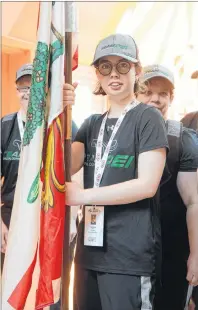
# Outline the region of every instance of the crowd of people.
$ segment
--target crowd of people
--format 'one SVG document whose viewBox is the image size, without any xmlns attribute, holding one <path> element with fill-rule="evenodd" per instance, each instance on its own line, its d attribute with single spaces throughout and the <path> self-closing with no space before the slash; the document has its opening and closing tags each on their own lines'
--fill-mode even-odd
<svg viewBox="0 0 198 310">
<path fill-rule="evenodd" d="M 66 183 L 67 203 L 72 206 L 81 205 L 83 215 L 78 225 L 75 259 L 74 304 L 75 310 L 198 310 L 198 304 L 198 228 L 198 111 L 188 114 L 179 122 L 168 118 L 168 111 L 174 99 L 175 83 L 173 73 L 167 68 L 159 64 L 151 65 L 142 68 L 136 43 L 132 37 L 127 35 L 115 34 L 101 40 L 97 46 L 92 64 L 98 81 L 94 94 L 108 97 L 110 108 L 104 115 L 95 114 L 86 119 L 77 132 L 77 126 L 73 122 L 72 165 L 72 174 L 76 173 L 83 167 L 84 179 L 84 188 L 74 182 Z M 3 258 L 6 248 L 17 176 L 21 145 L 25 122 L 31 82 L 32 64 L 27 64 L 18 70 L 16 76 L 16 86 L 21 106 L 18 112 L 1 118 L 2 140 L 1 160 L 3 181 L 1 198 L 2 202 L 1 212 L 2 220 L 2 239 L 1 248 L 3 269 Z M 63 89 L 63 106 L 75 103 L 75 85 L 64 84 Z M 51 309 L 60 309 L 59 304 L 51 306 Z M 189 287 L 194 287 L 193 293 L 189 295 Z"/>
</svg>

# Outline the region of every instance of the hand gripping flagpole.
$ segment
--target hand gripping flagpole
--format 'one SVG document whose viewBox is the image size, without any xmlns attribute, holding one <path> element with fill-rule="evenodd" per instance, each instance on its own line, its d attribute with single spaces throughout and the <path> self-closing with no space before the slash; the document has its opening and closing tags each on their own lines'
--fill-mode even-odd
<svg viewBox="0 0 198 310">
<path fill-rule="evenodd" d="M 72 83 L 72 33 L 77 31 L 77 16 L 76 7 L 74 2 L 65 2 L 65 64 L 65 83 L 73 84 Z M 69 293 L 70 271 L 70 246 L 69 248 L 70 240 L 70 206 L 66 206 L 65 211 L 65 223 L 64 236 L 63 255 L 62 276 L 61 299 L 61 310 L 69 310 Z M 71 148 L 72 126 L 72 106 L 67 106 L 65 110 L 64 121 L 65 145 L 64 151 L 65 163 L 65 178 L 66 182 L 71 182 Z"/>
</svg>

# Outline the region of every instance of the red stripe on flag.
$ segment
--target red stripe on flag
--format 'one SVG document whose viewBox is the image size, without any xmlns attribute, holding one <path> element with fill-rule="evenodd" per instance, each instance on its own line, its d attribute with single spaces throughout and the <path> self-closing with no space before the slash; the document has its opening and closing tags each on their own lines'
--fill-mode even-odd
<svg viewBox="0 0 198 310">
<path fill-rule="evenodd" d="M 63 138 L 61 131 L 60 118 L 56 118 L 53 122 L 48 131 L 45 155 L 45 159 L 43 173 L 44 181 L 41 216 L 40 237 L 39 253 L 40 261 L 40 275 L 36 299 L 36 309 L 40 309 L 40 308 L 54 303 L 54 299 L 52 285 L 52 281 L 61 278 L 62 254 L 63 249 L 64 227 L 65 205 L 65 188 L 64 165 Z"/>
<path fill-rule="evenodd" d="M 78 64 L 78 46 L 77 46 L 73 55 L 72 60 L 72 70 L 73 72 L 76 68 L 77 70 Z M 65 57 L 64 71 L 66 75 L 66 69 L 67 71 L 66 64 L 66 59 Z"/>
<path fill-rule="evenodd" d="M 8 302 L 14 309 L 19 310 L 23 310 L 25 306 L 26 300 L 30 290 L 32 283 L 32 277 L 36 262 L 37 256 L 37 249 L 33 260 L 31 264 L 19 283 L 18 284 L 12 293 L 8 300 Z"/>
<path fill-rule="evenodd" d="M 73 70 L 77 69 L 78 65 L 78 47 L 77 47 L 75 52 L 73 56 L 72 63 L 72 70 L 75 71 Z"/>
</svg>

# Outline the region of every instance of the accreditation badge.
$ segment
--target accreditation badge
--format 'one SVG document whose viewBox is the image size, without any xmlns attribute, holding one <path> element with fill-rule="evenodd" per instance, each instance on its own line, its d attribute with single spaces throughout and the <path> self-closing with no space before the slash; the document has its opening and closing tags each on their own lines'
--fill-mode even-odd
<svg viewBox="0 0 198 310">
<path fill-rule="evenodd" d="M 101 247 L 103 246 L 104 228 L 104 206 L 85 206 L 85 216 L 84 235 L 84 245 L 87 246 L 96 246 Z"/>
</svg>

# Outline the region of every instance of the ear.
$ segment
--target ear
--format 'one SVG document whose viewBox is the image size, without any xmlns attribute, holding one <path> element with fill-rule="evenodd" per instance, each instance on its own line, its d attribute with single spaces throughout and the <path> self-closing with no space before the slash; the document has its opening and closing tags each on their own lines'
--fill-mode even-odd
<svg viewBox="0 0 198 310">
<path fill-rule="evenodd" d="M 20 93 L 17 88 L 17 85 L 15 83 L 16 94 L 19 98 L 20 97 Z"/>
<path fill-rule="evenodd" d="M 95 68 L 95 73 L 97 77 L 97 79 L 100 75 L 100 74 L 97 68 Z"/>
<path fill-rule="evenodd" d="M 138 80 L 141 75 L 142 71 L 140 66 L 135 66 L 136 78 L 136 82 Z"/>
</svg>

